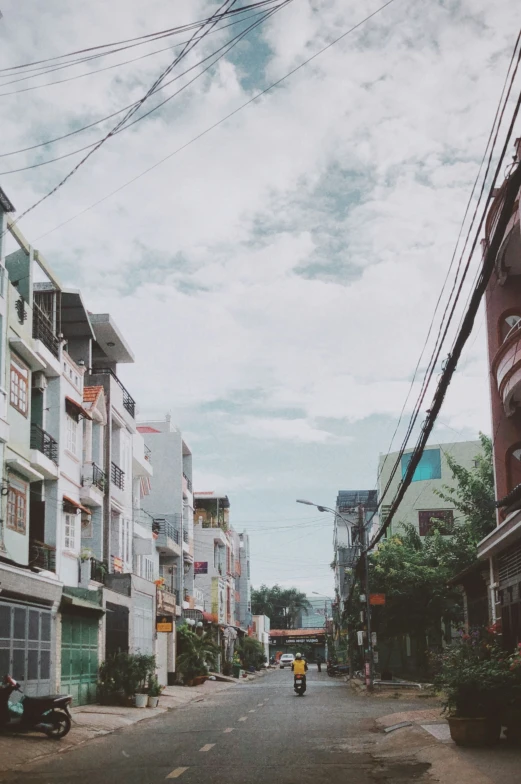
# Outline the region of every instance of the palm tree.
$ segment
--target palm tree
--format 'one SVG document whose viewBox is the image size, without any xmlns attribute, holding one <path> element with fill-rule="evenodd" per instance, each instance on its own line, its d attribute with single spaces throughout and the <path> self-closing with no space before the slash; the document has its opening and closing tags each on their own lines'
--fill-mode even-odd
<svg viewBox="0 0 521 784">
<path fill-rule="evenodd" d="M 216 667 L 216 656 L 220 652 L 219 648 L 211 639 L 208 634 L 204 633 L 200 635 L 192 631 L 187 627 L 181 626 L 178 630 L 180 641 L 181 652 L 177 657 L 177 667 L 182 674 L 185 681 L 191 681 L 195 677 L 208 674 L 208 665 Z"/>
<path fill-rule="evenodd" d="M 289 629 L 294 628 L 298 617 L 302 611 L 307 612 L 311 607 L 306 595 L 295 588 L 283 589 L 278 585 L 271 587 L 262 584 L 259 590 L 252 590 L 252 610 L 255 615 L 259 614 L 267 615 L 270 619 L 272 629 Z"/>
</svg>

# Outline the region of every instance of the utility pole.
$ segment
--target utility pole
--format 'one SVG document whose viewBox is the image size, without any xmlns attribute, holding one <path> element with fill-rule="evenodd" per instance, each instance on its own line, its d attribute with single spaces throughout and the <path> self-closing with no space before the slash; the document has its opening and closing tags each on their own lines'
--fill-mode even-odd
<svg viewBox="0 0 521 784">
<path fill-rule="evenodd" d="M 369 574 L 368 551 L 369 538 L 365 518 L 365 508 L 360 504 L 358 508 L 359 518 L 359 534 L 362 551 L 361 555 L 364 578 L 365 601 L 366 605 L 365 614 L 365 623 L 367 639 L 364 649 L 365 655 L 365 680 L 368 691 L 372 691 L 374 683 L 373 666 L 373 651 L 371 627 L 371 610 L 370 597 Z"/>
</svg>

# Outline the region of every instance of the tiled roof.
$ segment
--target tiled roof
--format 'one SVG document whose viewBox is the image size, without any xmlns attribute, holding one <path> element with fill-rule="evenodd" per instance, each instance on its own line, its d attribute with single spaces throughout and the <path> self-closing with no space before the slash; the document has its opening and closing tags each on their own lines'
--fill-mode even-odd
<svg viewBox="0 0 521 784">
<path fill-rule="evenodd" d="M 137 429 L 140 433 L 144 434 L 157 433 L 162 432 L 150 426 L 138 426 Z"/>
<path fill-rule="evenodd" d="M 95 403 L 97 400 L 99 395 L 103 390 L 103 386 L 91 386 L 87 387 L 84 387 L 83 398 L 84 403 Z"/>
</svg>

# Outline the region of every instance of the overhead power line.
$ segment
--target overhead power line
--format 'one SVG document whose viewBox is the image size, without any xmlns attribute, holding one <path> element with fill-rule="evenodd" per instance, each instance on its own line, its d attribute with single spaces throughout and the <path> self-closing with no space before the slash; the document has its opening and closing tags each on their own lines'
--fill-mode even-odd
<svg viewBox="0 0 521 784">
<path fill-rule="evenodd" d="M 215 14 L 202 20 L 201 20 L 139 36 L 110 43 L 92 46 L 48 58 L 14 66 L 7 67 L 0 69 L 0 73 L 10 71 L 23 69 L 33 65 L 39 65 L 59 60 L 67 57 L 71 57 L 110 48 L 111 47 L 140 42 L 135 45 L 139 45 L 168 36 L 189 31 L 193 29 L 202 27 L 215 18 Z M 233 9 L 229 9 L 221 16 L 226 17 L 239 14 L 252 9 L 270 5 L 277 0 L 257 0 L 259 1 L 248 5 Z M 106 56 L 106 52 L 99 56 Z"/>
<path fill-rule="evenodd" d="M 181 52 L 160 75 L 145 94 L 133 108 L 129 110 L 113 129 L 88 152 L 58 184 L 24 211 L 14 223 L 15 224 L 49 198 L 61 188 L 98 149 L 122 127 L 148 99 L 155 90 L 181 60 L 188 55 L 190 51 L 194 48 L 217 23 L 220 13 L 226 6 L 231 7 L 237 0 L 224 0 L 224 2 L 219 8 L 215 16 L 210 19 L 210 27 L 197 41 L 193 41 L 195 34 L 184 47 Z"/>
<path fill-rule="evenodd" d="M 264 12 L 262 16 L 222 46 L 175 77 L 161 85 L 153 92 L 154 95 L 161 91 L 184 76 L 197 68 L 208 60 L 215 59 L 178 90 L 147 112 L 121 127 L 111 134 L 113 138 L 132 127 L 160 109 L 167 103 L 180 94 L 211 69 L 224 57 L 245 37 L 253 30 L 294 0 L 283 0 L 278 6 L 270 11 Z M 94 147 L 102 140 L 97 141 L 80 148 L 56 157 L 15 169 L 6 170 L 0 173 L 1 177 L 41 167 L 71 157 Z M 118 114 L 125 110 L 137 106 L 139 102 L 135 102 L 114 114 Z M 78 133 L 83 128 L 69 134 Z"/>
<path fill-rule="evenodd" d="M 149 173 L 199 140 L 269 92 L 338 43 L 395 2 L 395 0 L 390 0 L 380 7 L 305 60 L 293 69 L 222 118 L 191 139 L 183 145 L 172 152 L 123 184 L 108 194 L 43 234 L 36 238 L 39 240 L 56 231 L 115 195 L 142 177 Z"/>
<path fill-rule="evenodd" d="M 66 78 L 0 93 L 0 97 L 14 95 L 26 92 L 33 91 L 62 84 L 91 76 L 129 64 L 184 45 L 189 41 L 182 41 L 127 60 Z M 90 62 L 101 57 L 106 57 L 110 54 L 132 48 L 142 44 L 135 44 L 131 46 L 123 47 L 110 53 L 105 53 L 84 58 L 51 67 L 47 66 L 43 69 L 39 69 L 37 73 L 30 73 L 21 77 L 8 82 L 4 82 L 0 85 L 1 89 L 10 85 L 33 79 Z M 266 12 L 267 3 L 262 3 L 263 10 L 236 19 L 225 25 L 221 25 L 210 32 L 214 34 L 233 26 L 243 23 Z M 279 0 L 269 0 L 270 6 L 281 1 Z M 172 33 L 161 37 L 171 37 Z M 157 38 L 152 40 L 161 40 Z"/>
</svg>

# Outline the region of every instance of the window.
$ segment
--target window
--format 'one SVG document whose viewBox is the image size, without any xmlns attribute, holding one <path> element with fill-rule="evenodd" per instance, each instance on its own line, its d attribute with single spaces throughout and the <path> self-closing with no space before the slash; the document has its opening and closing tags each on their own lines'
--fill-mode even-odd
<svg viewBox="0 0 521 784">
<path fill-rule="evenodd" d="M 420 536 L 427 536 L 434 527 L 438 528 L 440 532 L 445 535 L 450 535 L 453 531 L 454 523 L 453 510 L 423 510 L 418 512 L 419 522 L 419 530 Z"/>
<path fill-rule="evenodd" d="M 77 518 L 76 514 L 68 512 L 64 514 L 65 531 L 64 542 L 65 549 L 72 550 L 76 550 L 76 524 Z"/>
<path fill-rule="evenodd" d="M 411 481 L 421 481 L 426 480 L 441 479 L 441 454 L 439 449 L 429 449 L 424 452 L 417 466 Z M 401 459 L 402 479 L 405 477 L 413 453 L 403 455 Z"/>
<path fill-rule="evenodd" d="M 27 486 L 20 482 L 16 482 L 14 487 L 12 479 L 7 498 L 7 514 L 6 527 L 17 532 L 24 534 L 26 533 L 27 488 Z"/>
<path fill-rule="evenodd" d="M 29 372 L 27 368 L 19 362 L 12 359 L 10 369 L 10 402 L 13 407 L 22 414 L 27 417 L 28 413 L 28 390 Z"/>
<path fill-rule="evenodd" d="M 78 429 L 78 424 L 77 420 L 72 417 L 68 412 L 66 415 L 66 447 L 73 455 L 77 455 Z"/>
</svg>

